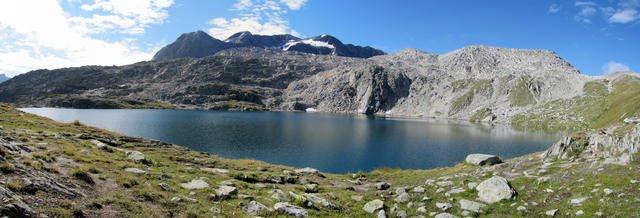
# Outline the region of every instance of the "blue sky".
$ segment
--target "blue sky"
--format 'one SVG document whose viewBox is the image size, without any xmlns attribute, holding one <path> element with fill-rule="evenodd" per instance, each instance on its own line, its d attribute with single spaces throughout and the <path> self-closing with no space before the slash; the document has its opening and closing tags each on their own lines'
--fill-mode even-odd
<svg viewBox="0 0 640 218">
<path fill-rule="evenodd" d="M 174 40 L 182 33 L 203 30 L 215 37 L 222 39 L 238 31 L 247 30 L 259 34 L 289 33 L 303 38 L 329 33 L 346 43 L 372 46 L 392 53 L 408 47 L 441 54 L 466 46 L 478 44 L 503 47 L 553 50 L 586 74 L 599 75 L 613 71 L 626 70 L 637 71 L 640 67 L 640 0 L 568 1 L 534 0 L 440 1 L 332 0 L 56 0 L 16 0 L 0 2 L 0 72 L 12 76 L 35 69 L 68 67 L 87 65 L 122 65 L 150 59 L 155 51 Z"/>
</svg>

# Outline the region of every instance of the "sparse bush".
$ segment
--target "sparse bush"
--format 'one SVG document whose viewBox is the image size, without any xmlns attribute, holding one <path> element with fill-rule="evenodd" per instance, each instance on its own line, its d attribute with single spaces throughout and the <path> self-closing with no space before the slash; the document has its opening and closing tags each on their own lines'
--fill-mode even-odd
<svg viewBox="0 0 640 218">
<path fill-rule="evenodd" d="M 87 183 L 91 185 L 95 184 L 95 183 L 92 177 L 86 171 L 80 170 L 75 170 L 72 174 L 74 177 Z"/>
<path fill-rule="evenodd" d="M 4 174 L 8 174 L 12 173 L 16 171 L 16 169 L 14 165 L 9 163 L 3 163 L 5 164 L 0 164 L 0 171 L 4 173 Z"/>
</svg>

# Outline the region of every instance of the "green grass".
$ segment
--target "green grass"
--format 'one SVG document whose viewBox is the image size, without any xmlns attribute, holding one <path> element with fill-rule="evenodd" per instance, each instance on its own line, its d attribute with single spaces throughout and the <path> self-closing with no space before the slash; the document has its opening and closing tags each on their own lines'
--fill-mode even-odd
<svg viewBox="0 0 640 218">
<path fill-rule="evenodd" d="M 536 102 L 534 95 L 530 89 L 529 88 L 532 84 L 531 85 L 532 79 L 528 77 L 523 76 L 513 90 L 510 91 L 509 96 L 510 103 L 512 107 L 521 107 L 533 104 L 537 103 Z"/>
<path fill-rule="evenodd" d="M 470 121 L 475 122 L 481 121 L 487 117 L 491 116 L 495 116 L 491 109 L 487 108 L 483 108 L 483 109 L 478 110 L 471 116 Z"/>
<path fill-rule="evenodd" d="M 450 116 L 454 115 L 458 113 L 463 110 L 472 103 L 475 95 L 478 94 L 490 97 L 493 91 L 492 80 L 480 80 L 475 82 L 473 86 L 464 94 L 455 100 L 450 107 L 448 114 Z"/>
<path fill-rule="evenodd" d="M 609 92 L 608 88 L 605 84 L 609 82 L 607 81 L 591 81 L 586 83 L 583 87 L 583 90 L 586 95 L 598 97 L 606 96 Z"/>
</svg>

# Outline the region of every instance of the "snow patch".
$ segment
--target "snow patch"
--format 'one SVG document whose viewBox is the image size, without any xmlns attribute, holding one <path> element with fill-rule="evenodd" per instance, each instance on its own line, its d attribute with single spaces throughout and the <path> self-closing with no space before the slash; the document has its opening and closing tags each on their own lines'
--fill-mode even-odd
<svg viewBox="0 0 640 218">
<path fill-rule="evenodd" d="M 306 108 L 305 111 L 308 112 L 316 112 L 318 111 L 314 108 Z"/>
<path fill-rule="evenodd" d="M 311 40 L 313 39 L 306 39 L 304 40 L 289 42 L 284 46 L 283 50 L 288 51 L 290 47 L 300 43 L 307 44 L 316 47 L 326 47 L 332 49 L 336 48 L 332 45 L 326 42 Z"/>
</svg>

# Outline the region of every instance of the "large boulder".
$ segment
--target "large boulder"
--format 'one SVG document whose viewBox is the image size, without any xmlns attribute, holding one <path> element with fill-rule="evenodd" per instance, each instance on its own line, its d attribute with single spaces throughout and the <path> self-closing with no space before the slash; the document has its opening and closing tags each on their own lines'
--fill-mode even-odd
<svg viewBox="0 0 640 218">
<path fill-rule="evenodd" d="M 308 175 L 317 175 L 319 173 L 317 169 L 306 167 L 307 168 L 296 169 L 295 172 L 299 174 Z"/>
<path fill-rule="evenodd" d="M 482 154 L 471 154 L 466 157 L 465 161 L 470 164 L 477 165 L 492 165 L 496 164 L 501 163 L 503 162 L 500 157 L 494 155 Z"/>
<path fill-rule="evenodd" d="M 142 153 L 138 151 L 127 151 L 125 154 L 127 159 L 130 159 L 136 161 L 141 161 L 145 159 L 145 155 Z"/>
<path fill-rule="evenodd" d="M 216 191 L 217 196 L 222 200 L 228 199 L 237 194 L 237 190 L 235 187 L 231 186 L 222 185 L 217 188 Z"/>
<path fill-rule="evenodd" d="M 287 214 L 288 215 L 298 217 L 306 217 L 308 216 L 308 212 L 304 209 L 300 207 L 294 206 L 288 203 L 279 202 L 274 205 L 274 209 L 277 211 L 283 212 Z"/>
<path fill-rule="evenodd" d="M 516 195 L 516 191 L 512 188 L 510 184 L 504 177 L 495 176 L 482 182 L 476 187 L 478 194 L 479 199 L 484 202 L 489 203 L 494 203 L 504 199 L 510 199 Z"/>
</svg>

